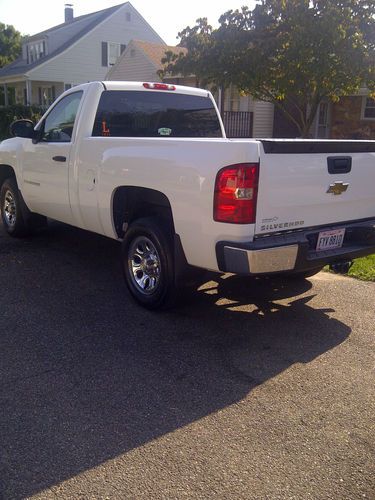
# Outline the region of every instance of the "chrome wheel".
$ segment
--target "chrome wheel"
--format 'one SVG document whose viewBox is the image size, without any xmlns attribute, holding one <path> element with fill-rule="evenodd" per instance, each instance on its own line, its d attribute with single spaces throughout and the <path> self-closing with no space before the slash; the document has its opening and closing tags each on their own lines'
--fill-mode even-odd
<svg viewBox="0 0 375 500">
<path fill-rule="evenodd" d="M 155 292 L 160 283 L 161 275 L 161 271 L 160 258 L 155 246 L 151 240 L 144 236 L 139 236 L 132 241 L 129 248 L 128 257 L 128 265 L 131 279 L 136 287 L 142 294 L 149 295 Z"/>
<path fill-rule="evenodd" d="M 3 212 L 5 220 L 8 226 L 13 227 L 16 223 L 16 202 L 13 193 L 8 189 L 5 194 L 4 199 L 3 208 Z"/>
</svg>

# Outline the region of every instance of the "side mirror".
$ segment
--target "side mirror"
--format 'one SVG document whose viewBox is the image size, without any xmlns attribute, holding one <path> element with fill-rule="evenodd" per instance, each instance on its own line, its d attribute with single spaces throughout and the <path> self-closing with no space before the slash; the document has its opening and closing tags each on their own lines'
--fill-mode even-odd
<svg viewBox="0 0 375 500">
<path fill-rule="evenodd" d="M 32 139 L 36 137 L 37 133 L 34 129 L 34 124 L 31 120 L 27 119 L 21 119 L 13 122 L 10 126 L 10 132 L 12 136 L 20 137 L 24 138 L 28 138 Z"/>
</svg>

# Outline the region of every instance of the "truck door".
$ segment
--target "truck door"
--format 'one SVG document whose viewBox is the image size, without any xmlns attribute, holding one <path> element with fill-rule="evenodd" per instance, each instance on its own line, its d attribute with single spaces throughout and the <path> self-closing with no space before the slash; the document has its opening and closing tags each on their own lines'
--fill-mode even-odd
<svg viewBox="0 0 375 500">
<path fill-rule="evenodd" d="M 36 143 L 27 140 L 21 160 L 23 177 L 22 194 L 31 211 L 68 223 L 73 223 L 73 220 L 69 196 L 69 168 L 71 151 L 74 140 L 74 128 L 79 107 L 84 92 L 78 91 L 69 94 L 57 102 L 43 121 L 41 127 L 41 139 Z"/>
</svg>

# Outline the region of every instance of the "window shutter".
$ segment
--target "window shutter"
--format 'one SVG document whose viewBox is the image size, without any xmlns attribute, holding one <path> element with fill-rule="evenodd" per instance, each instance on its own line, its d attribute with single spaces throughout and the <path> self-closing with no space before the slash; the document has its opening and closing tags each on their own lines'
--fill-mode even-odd
<svg viewBox="0 0 375 500">
<path fill-rule="evenodd" d="M 106 42 L 102 42 L 102 66 L 107 67 L 108 67 L 108 43 Z"/>
<path fill-rule="evenodd" d="M 52 101 L 54 101 L 56 97 L 55 88 L 55 86 L 52 86 Z"/>
<path fill-rule="evenodd" d="M 27 44 L 26 49 L 26 53 L 27 63 L 28 65 L 30 61 L 29 60 L 29 47 Z"/>
<path fill-rule="evenodd" d="M 46 42 L 44 41 L 42 42 L 43 46 L 43 57 L 47 56 L 46 55 Z"/>
<path fill-rule="evenodd" d="M 120 54 L 121 54 L 125 51 L 126 47 L 126 46 L 125 44 L 121 44 L 120 50 Z"/>
<path fill-rule="evenodd" d="M 38 96 L 39 104 L 41 105 L 43 104 L 42 99 L 42 88 L 40 87 L 38 87 Z"/>
</svg>

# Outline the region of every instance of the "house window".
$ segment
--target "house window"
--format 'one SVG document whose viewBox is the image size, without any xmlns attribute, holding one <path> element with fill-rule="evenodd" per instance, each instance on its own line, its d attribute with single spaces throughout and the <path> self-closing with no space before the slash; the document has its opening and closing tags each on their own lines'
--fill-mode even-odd
<svg viewBox="0 0 375 500">
<path fill-rule="evenodd" d="M 321 102 L 319 106 L 317 124 L 317 138 L 322 138 L 320 139 L 328 138 L 329 130 L 329 113 L 330 111 L 328 102 Z"/>
<path fill-rule="evenodd" d="M 116 62 L 121 52 L 121 45 L 117 43 L 108 43 L 108 66 L 113 66 Z"/>
<path fill-rule="evenodd" d="M 363 99 L 362 118 L 364 119 L 375 120 L 375 99 L 368 97 L 364 97 Z"/>
<path fill-rule="evenodd" d="M 101 42 L 101 46 L 102 66 L 104 67 L 113 66 L 116 62 L 120 55 L 125 51 L 126 45 L 124 44 L 109 42 Z"/>
<path fill-rule="evenodd" d="M 34 42 L 27 45 L 27 63 L 30 64 L 42 58 L 46 55 L 46 45 L 45 41 L 37 41 L 39 42 Z"/>
<path fill-rule="evenodd" d="M 54 93 L 54 88 L 52 87 L 39 87 L 38 92 L 39 90 L 39 104 L 42 106 L 47 106 L 51 105 L 55 98 Z"/>
</svg>

